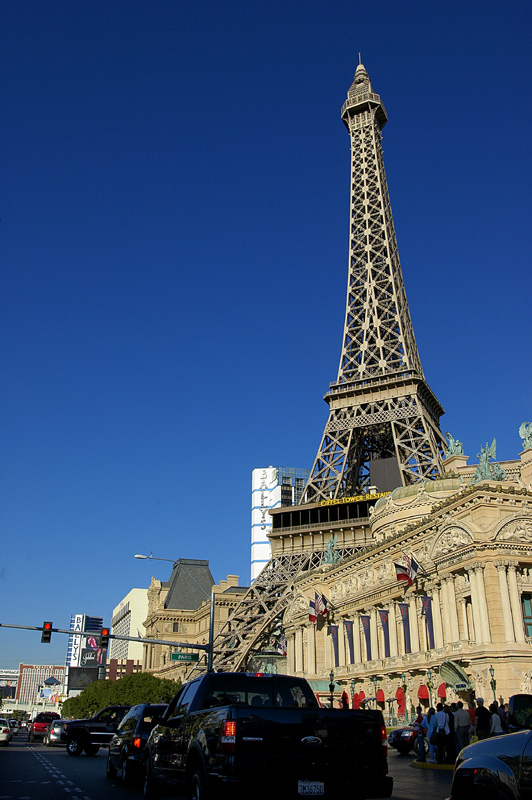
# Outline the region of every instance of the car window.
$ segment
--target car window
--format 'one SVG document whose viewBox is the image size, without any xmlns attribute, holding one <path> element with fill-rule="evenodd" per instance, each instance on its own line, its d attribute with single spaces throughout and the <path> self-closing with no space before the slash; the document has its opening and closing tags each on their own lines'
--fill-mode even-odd
<svg viewBox="0 0 532 800">
<path fill-rule="evenodd" d="M 142 708 L 141 706 L 136 706 L 129 711 L 125 716 L 121 722 L 119 726 L 118 730 L 122 732 L 132 731 L 135 730 L 138 721 L 141 714 Z"/>
<path fill-rule="evenodd" d="M 187 685 L 183 693 L 180 697 L 175 713 L 177 715 L 182 713 L 186 711 L 189 707 L 195 695 L 199 685 L 199 681 L 196 680 Z"/>
<path fill-rule="evenodd" d="M 295 677 L 293 683 L 286 679 L 280 680 L 261 677 L 241 675 L 227 675 L 222 678 L 217 675 L 216 686 L 207 692 L 202 702 L 202 708 L 209 708 L 226 705 L 243 705 L 253 707 L 272 707 L 313 708 L 317 707 L 317 702 L 309 686 Z"/>
</svg>

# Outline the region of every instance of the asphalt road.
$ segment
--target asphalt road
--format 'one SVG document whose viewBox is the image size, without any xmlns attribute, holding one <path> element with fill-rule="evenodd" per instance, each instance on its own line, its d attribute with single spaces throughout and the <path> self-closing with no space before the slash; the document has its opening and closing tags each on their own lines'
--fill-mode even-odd
<svg viewBox="0 0 532 800">
<path fill-rule="evenodd" d="M 119 779 L 109 780 L 105 775 L 107 751 L 103 747 L 96 756 L 69 757 L 63 747 L 45 747 L 39 743 L 28 744 L 25 734 L 18 734 L 7 747 L 0 747 L 0 800 L 101 800 L 126 800 L 140 800 L 142 787 L 124 788 Z M 391 800 L 443 800 L 449 796 L 452 776 L 452 771 L 428 770 L 415 769 L 411 766 L 414 756 L 400 756 L 392 749 L 389 753 L 389 768 L 394 780 L 394 791 Z"/>
</svg>

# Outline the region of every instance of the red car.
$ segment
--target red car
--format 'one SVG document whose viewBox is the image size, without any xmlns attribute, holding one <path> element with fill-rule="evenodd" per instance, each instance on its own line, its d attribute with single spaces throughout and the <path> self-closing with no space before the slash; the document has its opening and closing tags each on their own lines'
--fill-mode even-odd
<svg viewBox="0 0 532 800">
<path fill-rule="evenodd" d="M 43 739 L 44 735 L 47 730 L 50 723 L 56 719 L 60 719 L 60 715 L 55 712 L 40 712 L 30 724 L 28 730 L 28 741 L 32 742 L 36 739 Z"/>
</svg>

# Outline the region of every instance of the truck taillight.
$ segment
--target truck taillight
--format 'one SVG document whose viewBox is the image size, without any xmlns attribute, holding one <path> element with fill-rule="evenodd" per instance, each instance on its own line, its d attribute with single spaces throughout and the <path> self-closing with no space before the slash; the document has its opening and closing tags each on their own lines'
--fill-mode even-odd
<svg viewBox="0 0 532 800">
<path fill-rule="evenodd" d="M 133 738 L 133 747 L 140 749 L 141 745 L 141 737 L 137 737 Z"/>
<path fill-rule="evenodd" d="M 223 754 L 234 754 L 235 750 L 236 736 L 236 720 L 225 720 L 222 733 L 220 740 L 220 752 Z"/>
<path fill-rule="evenodd" d="M 387 757 L 387 750 L 388 742 L 387 737 L 386 726 L 385 725 L 381 725 L 381 738 L 382 754 Z"/>
</svg>

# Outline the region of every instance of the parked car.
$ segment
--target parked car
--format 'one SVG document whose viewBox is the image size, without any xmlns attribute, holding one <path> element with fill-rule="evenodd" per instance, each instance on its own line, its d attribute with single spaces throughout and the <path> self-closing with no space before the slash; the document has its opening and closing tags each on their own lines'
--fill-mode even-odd
<svg viewBox="0 0 532 800">
<path fill-rule="evenodd" d="M 0 745 L 7 746 L 11 740 L 12 736 L 11 728 L 10 728 L 8 720 L 5 718 L 0 718 Z"/>
<path fill-rule="evenodd" d="M 387 765 L 387 739 L 383 716 L 379 709 L 370 711 L 320 708 L 309 684 L 304 678 L 277 674 L 207 673 L 183 685 L 153 729 L 146 745 L 144 799 L 151 800 L 165 793 L 186 791 L 193 800 L 206 800 L 210 797 L 225 798 L 295 798 L 306 795 L 382 798 L 391 796 L 393 784 Z"/>
<path fill-rule="evenodd" d="M 516 732 L 479 741 L 468 746 L 461 750 L 455 763 L 450 800 L 529 800 L 532 796 L 532 730 L 528 729 L 532 727 L 532 695 L 520 695 L 509 698 L 509 717 L 512 727 Z"/>
<path fill-rule="evenodd" d="M 61 740 L 61 736 L 66 720 L 60 719 L 52 721 L 48 727 L 43 738 L 43 744 L 46 746 L 61 745 L 65 743 Z"/>
<path fill-rule="evenodd" d="M 88 719 L 66 720 L 61 736 L 61 741 L 66 743 L 67 753 L 72 756 L 79 756 L 84 750 L 87 755 L 95 755 L 101 746 L 109 744 L 120 723 L 131 706 L 122 705 L 105 707 L 93 717 Z"/>
<path fill-rule="evenodd" d="M 417 731 L 411 726 L 407 725 L 399 728 L 393 729 L 388 736 L 388 742 L 389 746 L 397 750 L 400 754 L 405 755 L 412 751 L 419 756 L 419 745 Z M 424 739 L 425 754 L 429 754 L 429 743 L 426 736 Z"/>
<path fill-rule="evenodd" d="M 108 778 L 115 778 L 119 770 L 123 785 L 131 785 L 134 778 L 143 775 L 143 765 L 144 749 L 151 730 L 167 708 L 167 704 L 154 704 L 142 703 L 131 708 L 121 722 L 109 745 L 106 774 Z"/>
<path fill-rule="evenodd" d="M 35 718 L 30 725 L 28 732 L 28 741 L 32 742 L 38 739 L 43 739 L 45 732 L 52 721 L 61 717 L 57 712 L 40 712 Z"/>
</svg>

